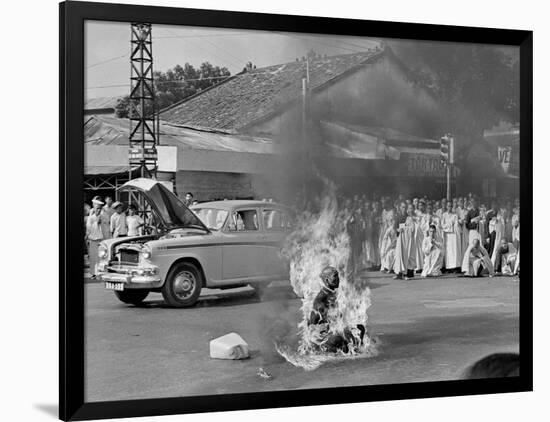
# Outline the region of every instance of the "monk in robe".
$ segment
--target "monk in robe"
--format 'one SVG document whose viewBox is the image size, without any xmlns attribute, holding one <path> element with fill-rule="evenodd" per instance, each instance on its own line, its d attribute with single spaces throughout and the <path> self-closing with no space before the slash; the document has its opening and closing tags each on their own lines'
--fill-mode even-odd
<svg viewBox="0 0 550 422">
<path fill-rule="evenodd" d="M 440 276 L 443 263 L 443 246 L 441 241 L 437 235 L 437 230 L 435 225 L 430 225 L 427 235 L 423 240 L 422 251 L 424 255 L 424 259 L 423 268 L 421 276 L 424 277 L 433 277 Z"/>
<path fill-rule="evenodd" d="M 462 271 L 465 276 L 476 277 L 480 277 L 483 270 L 487 270 L 491 278 L 494 274 L 494 268 L 487 252 L 481 244 L 479 239 L 474 239 L 471 245 L 466 249 L 463 260 L 462 267 Z"/>
<path fill-rule="evenodd" d="M 505 238 L 506 222 L 507 214 L 506 210 L 501 208 L 492 222 L 491 227 L 494 232 L 493 237 L 494 237 L 493 246 L 494 244 L 493 250 L 491 255 L 491 259 L 494 267 L 496 263 L 496 257 L 497 251 L 502 239 Z"/>
<path fill-rule="evenodd" d="M 393 269 L 395 258 L 395 253 L 397 238 L 397 234 L 393 219 L 391 219 L 388 225 L 387 225 L 382 239 L 380 252 L 381 256 L 381 271 L 385 273 L 389 273 Z"/>
<path fill-rule="evenodd" d="M 465 226 L 468 230 L 468 244 L 471 244 L 474 239 L 481 239 L 480 234 L 479 228 L 481 217 L 480 210 L 478 206 L 476 198 L 472 198 L 470 204 L 471 202 L 471 208 L 467 211 L 464 222 Z"/>
<path fill-rule="evenodd" d="M 446 211 L 442 214 L 441 223 L 443 235 L 444 249 L 444 266 L 447 271 L 454 270 L 461 267 L 462 253 L 462 246 L 460 236 L 460 228 L 458 222 L 458 217 L 452 208 L 452 204 L 450 201 L 446 203 Z"/>
<path fill-rule="evenodd" d="M 415 249 L 414 247 L 415 254 L 415 258 L 416 266 L 414 270 L 417 272 L 421 272 L 423 266 L 424 258 L 422 251 L 422 245 L 425 235 L 428 231 L 430 218 L 427 214 L 426 209 L 427 209 L 425 200 L 421 199 L 418 204 L 418 209 L 414 218 L 415 224 L 415 231 L 414 235 Z"/>
<path fill-rule="evenodd" d="M 415 237 L 417 226 L 414 215 L 414 208 L 411 203 L 407 208 L 407 213 L 404 217 L 402 214 L 397 222 L 397 236 L 394 265 L 393 269 L 396 275 L 393 279 L 403 279 L 407 280 L 412 277 L 414 277 L 414 271 L 417 266 L 416 259 L 416 237 Z M 400 208 L 403 209 L 406 204 L 401 204 Z"/>
<path fill-rule="evenodd" d="M 495 269 L 495 273 L 499 274 L 508 275 L 513 275 L 515 271 L 517 255 L 517 250 L 514 245 L 505 238 L 503 238 L 496 252 Z"/>
</svg>

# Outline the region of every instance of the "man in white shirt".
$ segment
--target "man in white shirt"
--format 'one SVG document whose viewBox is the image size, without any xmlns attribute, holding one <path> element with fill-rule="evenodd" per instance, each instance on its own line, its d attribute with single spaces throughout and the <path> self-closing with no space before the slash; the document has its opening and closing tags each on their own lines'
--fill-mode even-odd
<svg viewBox="0 0 550 422">
<path fill-rule="evenodd" d="M 126 215 L 123 211 L 123 204 L 117 201 L 113 204 L 113 208 L 116 212 L 111 216 L 110 225 L 110 230 L 112 234 L 113 238 L 124 237 L 128 235 L 128 228 L 127 224 Z"/>
<path fill-rule="evenodd" d="M 132 203 L 128 207 L 128 211 L 129 215 L 126 218 L 128 230 L 128 236 L 141 236 L 141 229 L 144 225 L 144 221 L 137 213 L 136 207 Z"/>
<path fill-rule="evenodd" d="M 95 278 L 97 270 L 97 265 L 99 260 L 98 255 L 98 246 L 103 239 L 103 235 L 101 227 L 101 206 L 93 207 L 93 213 L 87 218 L 86 227 L 86 237 L 88 244 L 88 251 L 90 271 L 93 279 Z"/>
</svg>

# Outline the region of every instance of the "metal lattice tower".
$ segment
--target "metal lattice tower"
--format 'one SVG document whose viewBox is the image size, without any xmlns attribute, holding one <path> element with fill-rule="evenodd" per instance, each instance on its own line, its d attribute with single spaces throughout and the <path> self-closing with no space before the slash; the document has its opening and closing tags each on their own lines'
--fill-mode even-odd
<svg viewBox="0 0 550 422">
<path fill-rule="evenodd" d="M 130 179 L 132 174 L 132 168 L 139 167 L 140 177 L 156 178 L 158 134 L 159 130 L 153 78 L 152 33 L 152 25 L 147 23 L 131 23 L 131 53 L 130 57 L 131 65 L 131 81 L 129 113 L 130 124 L 129 149 Z"/>
</svg>

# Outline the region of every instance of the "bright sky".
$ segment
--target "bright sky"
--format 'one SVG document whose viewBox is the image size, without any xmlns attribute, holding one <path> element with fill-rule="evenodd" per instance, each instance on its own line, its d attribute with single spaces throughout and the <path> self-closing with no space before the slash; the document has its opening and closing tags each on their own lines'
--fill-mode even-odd
<svg viewBox="0 0 550 422">
<path fill-rule="evenodd" d="M 196 67 L 208 60 L 211 64 L 226 67 L 234 74 L 242 70 L 249 60 L 258 67 L 288 62 L 304 56 L 311 48 L 318 53 L 330 55 L 345 54 L 362 51 L 377 45 L 377 41 L 366 38 L 304 34 L 263 31 L 235 30 L 167 25 L 152 25 L 154 70 L 166 71 L 178 64 L 183 65 L 187 62 Z M 130 60 L 130 23 L 88 21 L 85 26 L 85 95 L 90 98 L 124 95 L 129 93 Z"/>
</svg>

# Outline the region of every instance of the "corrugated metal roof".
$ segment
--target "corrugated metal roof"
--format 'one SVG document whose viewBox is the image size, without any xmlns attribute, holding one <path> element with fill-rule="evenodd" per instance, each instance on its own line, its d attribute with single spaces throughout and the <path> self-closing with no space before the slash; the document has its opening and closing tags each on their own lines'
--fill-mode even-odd
<svg viewBox="0 0 550 422">
<path fill-rule="evenodd" d="M 197 149 L 221 151 L 246 152 L 251 153 L 269 154 L 273 153 L 273 142 L 268 139 L 243 135 L 232 135 L 220 133 L 213 131 L 204 131 L 181 127 L 160 122 L 160 145 L 178 146 L 185 149 Z M 84 127 L 84 142 L 88 145 L 128 145 L 129 127 L 129 120 L 105 115 L 95 115 L 85 119 Z"/>
<path fill-rule="evenodd" d="M 98 97 L 94 98 L 86 99 L 84 109 L 87 110 L 110 109 L 114 109 L 116 105 L 118 100 L 121 97 Z"/>
<path fill-rule="evenodd" d="M 97 166 L 94 165 L 90 166 L 84 166 L 84 175 L 102 175 L 113 174 L 128 173 L 130 169 L 130 166 Z"/>
</svg>

